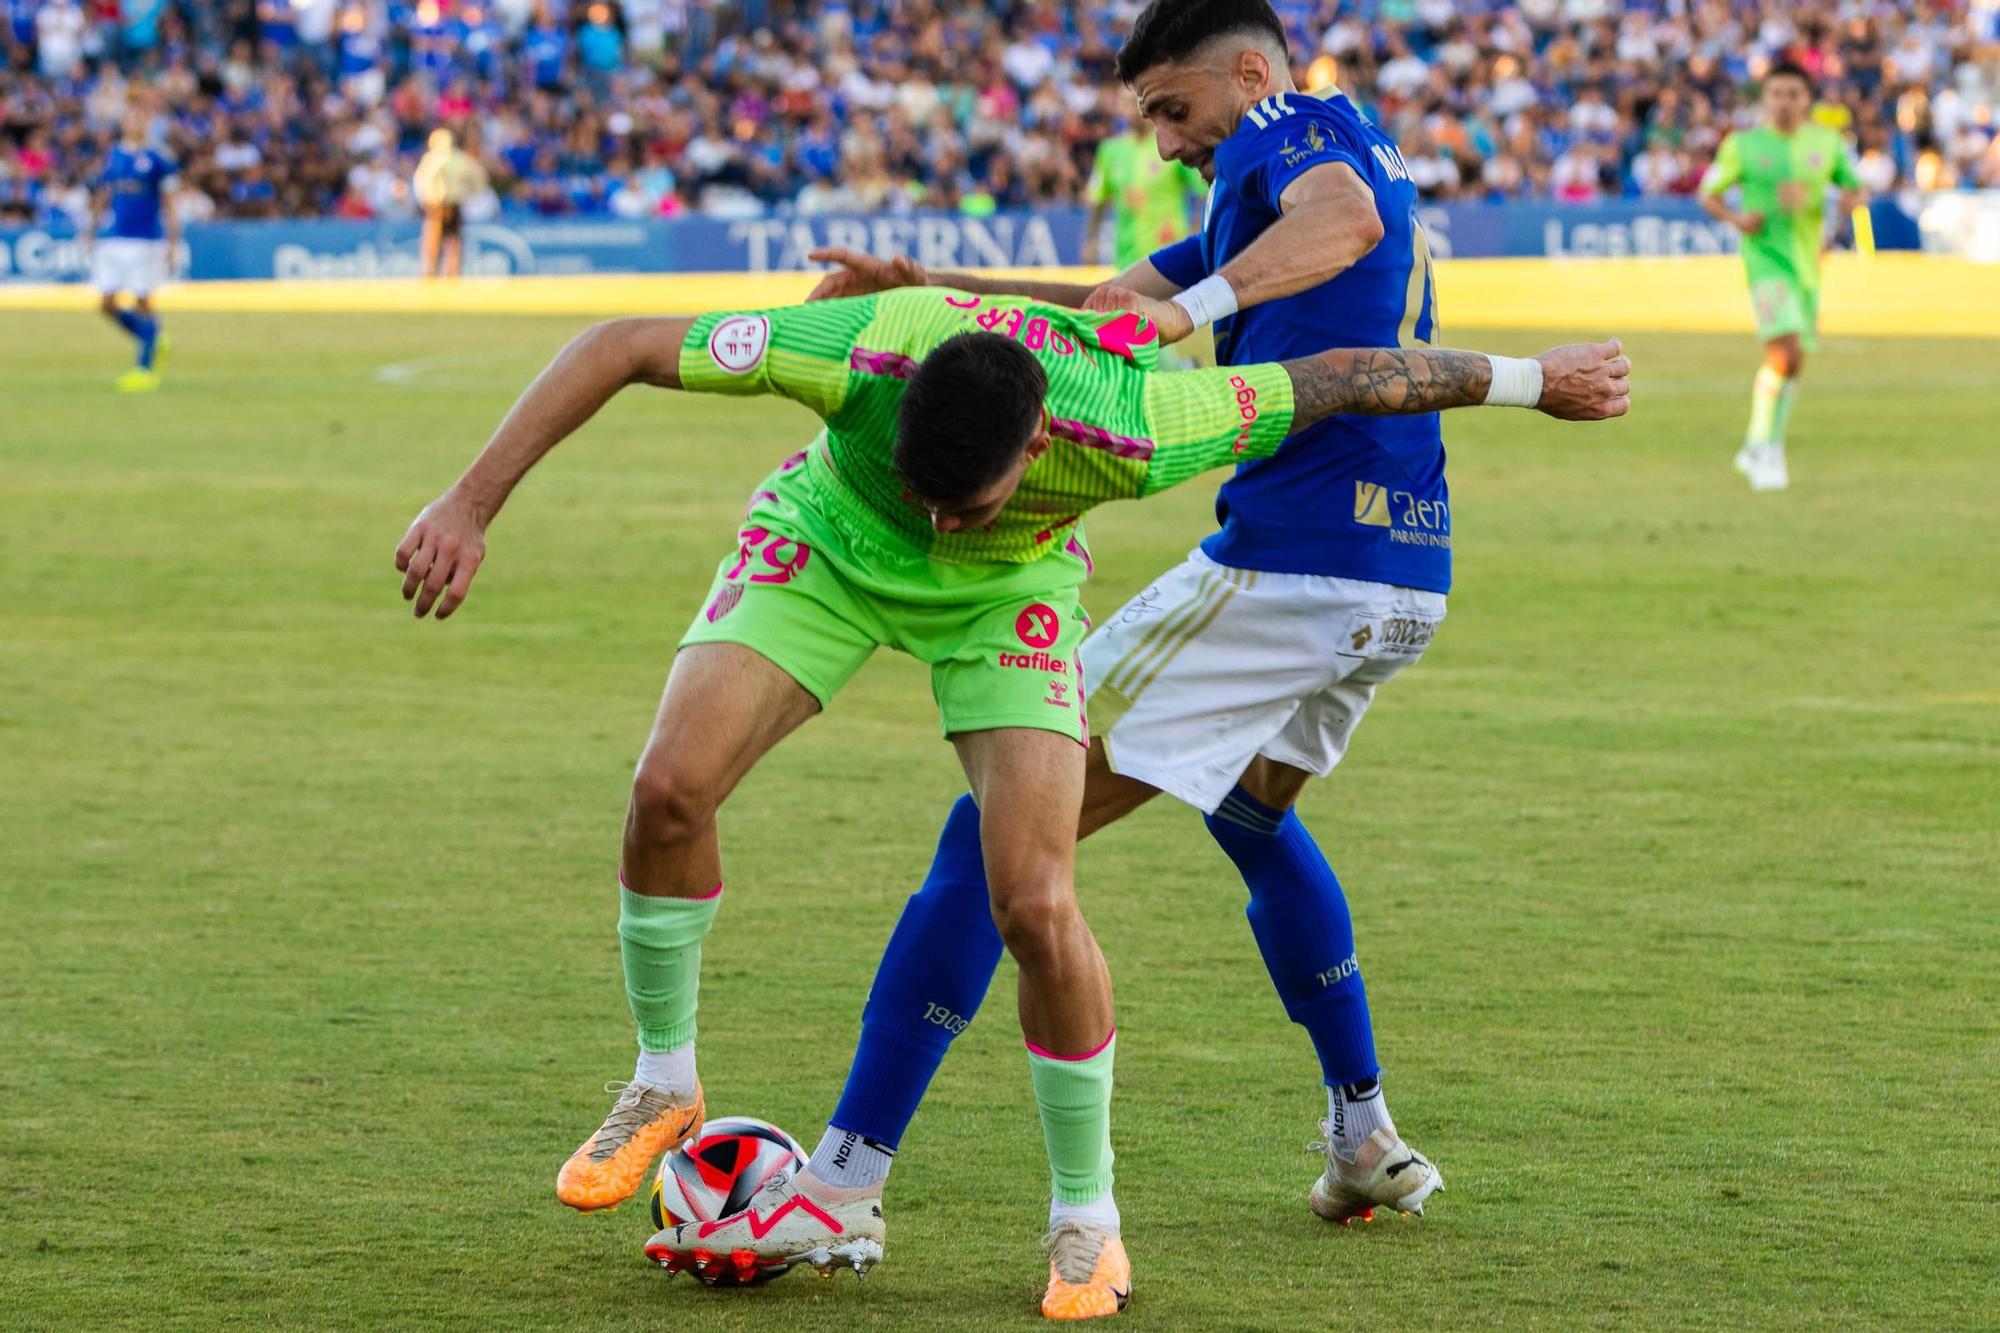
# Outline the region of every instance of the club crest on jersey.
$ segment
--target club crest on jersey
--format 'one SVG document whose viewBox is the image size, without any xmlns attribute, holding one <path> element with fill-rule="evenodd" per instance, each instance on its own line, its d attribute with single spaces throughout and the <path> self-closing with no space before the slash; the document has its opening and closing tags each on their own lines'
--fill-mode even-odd
<svg viewBox="0 0 2000 1333">
<path fill-rule="evenodd" d="M 730 613 L 741 601 L 745 587 L 739 583 L 730 583 L 721 589 L 705 613 L 708 622 L 715 623 Z"/>
<path fill-rule="evenodd" d="M 770 327 L 768 318 L 761 316 L 733 316 L 719 322 L 711 333 L 709 344 L 710 356 L 718 367 L 731 374 L 746 374 L 761 363 L 767 353 Z"/>
</svg>

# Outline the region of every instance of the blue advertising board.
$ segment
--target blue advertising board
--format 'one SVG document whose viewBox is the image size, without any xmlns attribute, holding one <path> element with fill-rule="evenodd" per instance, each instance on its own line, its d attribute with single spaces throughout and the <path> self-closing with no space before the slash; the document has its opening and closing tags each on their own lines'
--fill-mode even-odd
<svg viewBox="0 0 2000 1333">
<path fill-rule="evenodd" d="M 1085 217 L 1082 209 L 1068 207 L 974 218 L 950 214 L 650 220 L 503 218 L 466 225 L 464 271 L 472 275 L 794 271 L 813 267 L 806 255 L 817 246 L 845 247 L 884 256 L 909 253 L 929 267 L 1042 267 L 1080 263 Z M 1440 257 L 1657 257 L 1735 253 L 1738 239 L 1732 229 L 1709 218 L 1690 199 L 1571 205 L 1442 204 L 1421 210 L 1433 251 Z M 418 224 L 414 221 L 219 221 L 188 227 L 178 271 L 193 280 L 412 277 L 418 272 Z M 0 229 L 0 281 L 79 281 L 88 276 L 85 248 L 62 230 Z M 1877 237 L 1886 240 L 1906 232 L 1892 201 L 1877 200 Z"/>
</svg>

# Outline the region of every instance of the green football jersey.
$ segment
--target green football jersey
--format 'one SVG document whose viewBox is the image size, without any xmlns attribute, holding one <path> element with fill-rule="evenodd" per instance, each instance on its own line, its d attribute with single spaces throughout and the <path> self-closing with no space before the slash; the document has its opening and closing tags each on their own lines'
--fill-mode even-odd
<svg viewBox="0 0 2000 1333">
<path fill-rule="evenodd" d="M 1702 194 L 1717 194 L 1734 186 L 1741 186 L 1741 211 L 1764 214 L 1763 228 L 1742 238 L 1743 257 L 1752 283 L 1783 277 L 1814 291 L 1819 285 L 1825 203 L 1829 188 L 1856 189 L 1861 184 L 1839 133 L 1827 127 L 1807 122 L 1789 136 L 1768 127 L 1735 132 L 1725 138 L 1701 184 Z M 1804 202 L 1789 208 L 1781 202 L 1781 188 L 1794 182 L 1804 187 Z"/>
<path fill-rule="evenodd" d="M 1185 237 L 1190 233 L 1189 204 L 1207 189 L 1199 173 L 1183 164 L 1161 159 L 1150 138 L 1138 139 L 1127 133 L 1100 142 L 1086 192 L 1091 203 L 1113 203 L 1116 264 L 1122 270 L 1149 256 L 1155 250 Z"/>
<path fill-rule="evenodd" d="M 1134 314 L 1085 312 L 1009 296 L 980 296 L 928 286 L 758 311 L 712 313 L 697 319 L 683 346 L 679 370 L 688 390 L 743 395 L 778 394 L 818 413 L 826 426 L 807 453 L 806 465 L 825 511 L 855 535 L 951 562 L 1028 563 L 1062 546 L 1088 509 L 1107 501 L 1146 496 L 1212 468 L 1274 453 L 1289 430 L 1293 404 L 1290 376 L 1278 365 L 1156 372 L 1157 334 Z M 982 330 L 1013 338 L 1037 357 L 1048 376 L 1052 445 L 1028 467 L 1020 487 L 995 521 L 982 531 L 935 533 L 926 510 L 907 493 L 892 464 L 898 414 L 905 385 L 925 355 L 952 336 Z"/>
</svg>

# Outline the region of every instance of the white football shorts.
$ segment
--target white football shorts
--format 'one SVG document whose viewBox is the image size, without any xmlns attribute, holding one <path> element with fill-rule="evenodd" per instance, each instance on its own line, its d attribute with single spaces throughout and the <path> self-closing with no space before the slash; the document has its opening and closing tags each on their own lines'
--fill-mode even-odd
<svg viewBox="0 0 2000 1333">
<path fill-rule="evenodd" d="M 1338 763 L 1377 686 L 1417 661 L 1445 616 L 1445 597 L 1434 592 L 1344 578 L 1244 570 L 1221 566 L 1197 549 L 1087 636 L 1080 653 L 1091 731 L 1104 737 L 1111 768 L 1212 813 L 1259 754 L 1323 777 Z"/>
<path fill-rule="evenodd" d="M 92 285 L 101 294 L 115 295 L 125 293 L 146 298 L 166 282 L 168 267 L 167 243 L 163 240 L 153 240 L 107 237 L 95 241 L 92 265 Z"/>
</svg>

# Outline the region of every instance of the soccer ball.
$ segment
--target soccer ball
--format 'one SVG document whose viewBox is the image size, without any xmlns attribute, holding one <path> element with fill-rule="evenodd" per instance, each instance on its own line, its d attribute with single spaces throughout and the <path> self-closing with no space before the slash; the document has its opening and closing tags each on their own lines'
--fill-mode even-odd
<svg viewBox="0 0 2000 1333">
<path fill-rule="evenodd" d="M 772 1180 L 788 1178 L 805 1164 L 808 1154 L 792 1136 L 772 1124 L 750 1117 L 728 1117 L 706 1121 L 697 1138 L 662 1158 L 649 1200 L 651 1219 L 657 1230 L 688 1222 L 715 1221 L 746 1209 L 755 1193 Z"/>
</svg>

